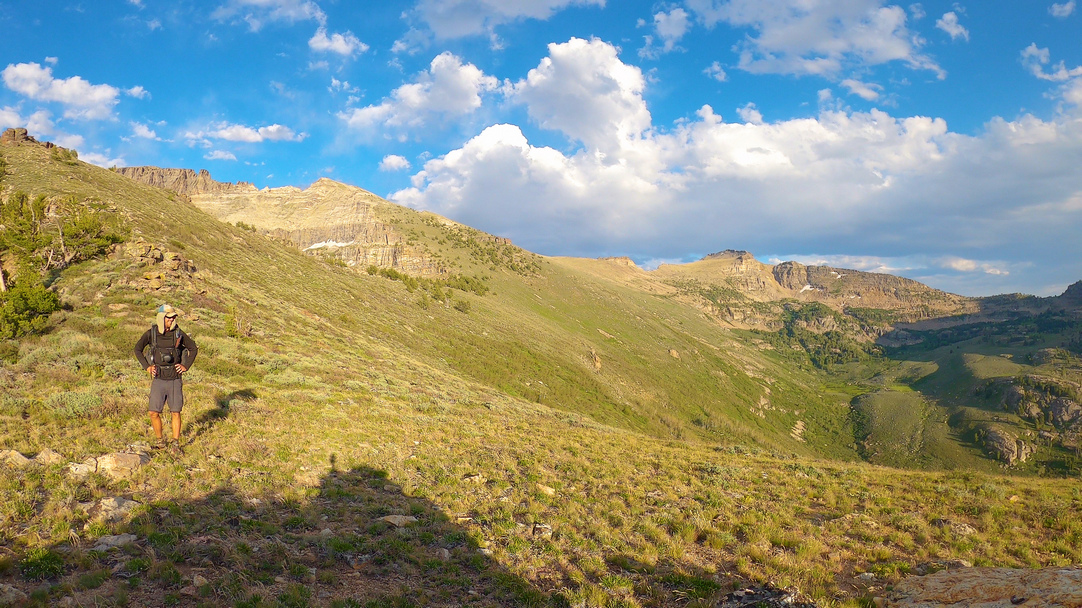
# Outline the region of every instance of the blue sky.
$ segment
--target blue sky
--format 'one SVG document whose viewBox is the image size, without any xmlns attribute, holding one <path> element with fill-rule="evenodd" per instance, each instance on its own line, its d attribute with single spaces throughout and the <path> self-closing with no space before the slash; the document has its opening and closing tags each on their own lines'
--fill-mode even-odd
<svg viewBox="0 0 1082 608">
<path fill-rule="evenodd" d="M 1054 295 L 1082 277 L 1082 19 L 1075 0 L 893 3 L 876 0 L 680 0 L 669 2 L 598 0 L 416 0 L 409 2 L 347 2 L 340 0 L 86 1 L 0 3 L 0 127 L 27 126 L 35 137 L 78 150 L 82 159 L 104 166 L 154 165 L 209 170 L 218 181 L 249 181 L 260 187 L 306 186 L 322 176 L 353 184 L 414 208 L 431 210 L 548 255 L 627 255 L 644 265 L 693 260 L 720 249 L 747 249 L 766 262 L 788 259 L 900 274 L 967 296 L 1015 292 Z"/>
</svg>

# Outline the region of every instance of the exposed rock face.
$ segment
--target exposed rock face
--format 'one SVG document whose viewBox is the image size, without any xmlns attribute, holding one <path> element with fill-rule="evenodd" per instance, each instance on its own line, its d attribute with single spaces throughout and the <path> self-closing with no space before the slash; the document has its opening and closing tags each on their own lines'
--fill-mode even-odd
<svg viewBox="0 0 1082 608">
<path fill-rule="evenodd" d="M 30 144 L 43 146 L 48 149 L 56 146 L 51 142 L 40 142 L 33 137 L 29 135 L 27 129 L 23 128 L 7 128 L 0 136 L 0 145 L 4 146 Z"/>
<path fill-rule="evenodd" d="M 254 191 L 257 189 L 249 182 L 228 183 L 218 182 L 212 179 L 210 173 L 202 168 L 198 173 L 190 169 L 181 169 L 161 168 L 148 166 L 118 168 L 117 172 L 134 180 L 145 184 L 169 190 L 183 195 L 190 196 L 199 194 L 244 191 Z"/>
<path fill-rule="evenodd" d="M 911 576 L 901 581 L 879 605 L 889 608 L 928 608 L 946 606 L 965 606 L 971 608 L 995 608 L 1019 605 L 1034 608 L 1063 608 L 1082 605 L 1082 567 L 1070 567 L 1037 569 L 983 568 L 968 568 L 947 570 L 924 576 Z"/>
<path fill-rule="evenodd" d="M 628 257 L 624 256 L 620 257 L 603 257 L 599 259 L 610 262 L 620 266 L 624 266 L 632 268 L 638 268 L 634 261 Z"/>
<path fill-rule="evenodd" d="M 807 267 L 797 262 L 790 261 L 774 265 L 773 274 L 779 285 L 786 289 L 799 291 L 808 285 L 808 280 Z"/>
<path fill-rule="evenodd" d="M 981 442 L 988 453 L 1011 466 L 1019 462 L 1025 462 L 1035 449 L 1010 433 L 995 427 L 987 427 L 980 432 Z"/>
<path fill-rule="evenodd" d="M 143 183 L 172 190 L 188 197 L 194 205 L 222 221 L 250 225 L 270 236 L 312 253 L 326 253 L 344 261 L 347 265 L 363 268 L 370 266 L 395 269 L 416 275 L 429 276 L 443 274 L 447 271 L 429 256 L 423 248 L 409 244 L 383 217 L 394 205 L 365 190 L 322 178 L 306 189 L 291 187 L 257 189 L 249 183 L 229 184 L 214 181 L 205 170 L 198 173 L 185 169 L 162 169 L 154 167 L 136 167 L 118 170 L 124 175 Z M 510 243 L 508 239 L 493 237 L 498 242 Z"/>
</svg>

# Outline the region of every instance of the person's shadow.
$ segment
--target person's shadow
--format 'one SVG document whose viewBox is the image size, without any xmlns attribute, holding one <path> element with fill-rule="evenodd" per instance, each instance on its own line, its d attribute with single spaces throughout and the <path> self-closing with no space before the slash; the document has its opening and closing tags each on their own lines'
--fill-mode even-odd
<svg viewBox="0 0 1082 608">
<path fill-rule="evenodd" d="M 464 526 L 452 521 L 428 500 L 405 495 L 385 472 L 364 466 L 345 471 L 335 470 L 332 455 L 332 468 L 304 501 L 238 495 L 229 485 L 197 500 L 168 504 L 160 503 L 133 518 L 126 529 L 138 539 L 122 551 L 112 550 L 98 556 L 95 568 L 108 569 L 132 587 L 127 593 L 130 605 L 325 606 L 358 607 L 548 605 L 548 597 L 486 555 Z"/>
<path fill-rule="evenodd" d="M 228 417 L 233 409 L 246 406 L 259 398 L 253 389 L 246 388 L 226 393 L 219 393 L 215 398 L 215 407 L 205 411 L 187 425 L 186 433 L 188 442 L 193 441 L 205 433 L 215 424 Z"/>
</svg>

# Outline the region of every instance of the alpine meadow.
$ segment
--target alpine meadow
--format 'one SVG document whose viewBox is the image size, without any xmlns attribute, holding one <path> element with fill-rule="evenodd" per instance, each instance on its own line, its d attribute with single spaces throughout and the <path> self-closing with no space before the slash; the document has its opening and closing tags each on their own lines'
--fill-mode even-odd
<svg viewBox="0 0 1082 608">
<path fill-rule="evenodd" d="M 5 289 L 0 295 L 0 447 L 0 579 L 7 604 L 34 606 L 737 606 L 743 596 L 828 606 L 885 605 L 905 580 L 961 566 L 1031 569 L 1069 566 L 1081 562 L 1082 283 L 1056 297 L 962 298 L 899 277 L 793 263 L 765 265 L 743 251 L 724 251 L 693 263 L 644 271 L 629 260 L 546 257 L 443 217 L 393 204 L 358 188 L 322 179 L 306 190 L 214 182 L 208 174 L 148 167 L 108 170 L 82 162 L 76 153 L 10 130 L 1 146 L 0 231 Z M 187 376 L 182 455 L 153 452 L 146 414 L 147 379 L 131 348 L 164 302 L 182 311 L 177 323 L 199 343 L 199 356 Z"/>
</svg>

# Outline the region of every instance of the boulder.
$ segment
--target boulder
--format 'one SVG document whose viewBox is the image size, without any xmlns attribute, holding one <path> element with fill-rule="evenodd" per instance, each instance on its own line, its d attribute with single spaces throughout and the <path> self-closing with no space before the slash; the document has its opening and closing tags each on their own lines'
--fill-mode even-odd
<svg viewBox="0 0 1082 608">
<path fill-rule="evenodd" d="M 58 453 L 48 448 L 44 448 L 34 457 L 34 461 L 43 465 L 49 465 L 62 463 L 66 461 L 64 457 Z"/>
<path fill-rule="evenodd" d="M 110 453 L 97 458 L 97 471 L 114 478 L 122 478 L 127 477 L 143 466 L 147 464 L 150 460 L 149 456 L 144 453 Z"/>
<path fill-rule="evenodd" d="M 121 497 L 109 497 L 102 499 L 89 510 L 89 514 L 92 519 L 113 522 L 121 521 L 131 513 L 131 511 L 142 503 Z"/>
<path fill-rule="evenodd" d="M 100 551 L 104 551 L 122 546 L 135 541 L 138 538 L 132 534 L 118 534 L 120 535 L 105 536 L 98 538 L 91 550 Z"/>
<path fill-rule="evenodd" d="M 1025 462 L 1035 449 L 1005 430 L 994 427 L 987 427 L 981 434 L 981 442 L 988 453 L 1011 466 L 1019 462 Z"/>
<path fill-rule="evenodd" d="M 17 451 L 13 450 L 0 450 L 0 462 L 6 463 L 17 468 L 21 468 L 31 464 L 32 461 Z"/>
<path fill-rule="evenodd" d="M 944 606 L 965 606 L 969 608 L 997 608 L 1018 605 L 1030 608 L 1061 608 L 1071 606 L 1082 606 L 1082 567 L 1074 566 L 1038 569 L 980 568 L 951 569 L 924 576 L 910 576 L 895 585 L 891 593 L 877 602 L 886 608 L 928 608 Z"/>
</svg>

